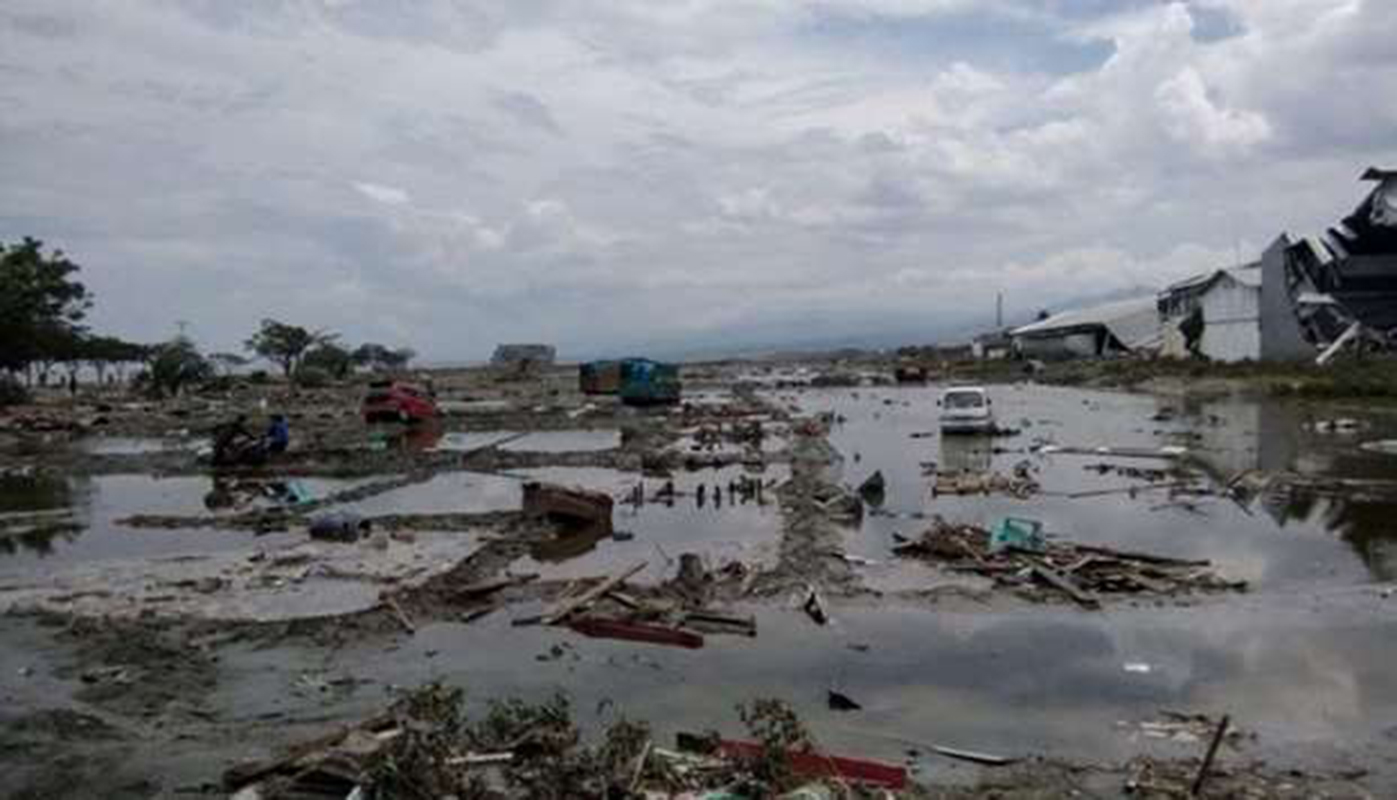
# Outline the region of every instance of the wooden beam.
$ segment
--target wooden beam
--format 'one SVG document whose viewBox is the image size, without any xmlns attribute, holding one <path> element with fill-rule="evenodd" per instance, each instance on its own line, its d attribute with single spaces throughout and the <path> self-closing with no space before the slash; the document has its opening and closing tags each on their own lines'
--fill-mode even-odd
<svg viewBox="0 0 1397 800">
<path fill-rule="evenodd" d="M 570 600 L 557 609 L 544 615 L 542 621 L 546 624 L 556 624 L 581 609 L 591 604 L 601 597 L 619 586 L 631 577 L 648 567 L 648 561 L 642 561 L 624 572 L 607 579 L 593 588 Z"/>
</svg>

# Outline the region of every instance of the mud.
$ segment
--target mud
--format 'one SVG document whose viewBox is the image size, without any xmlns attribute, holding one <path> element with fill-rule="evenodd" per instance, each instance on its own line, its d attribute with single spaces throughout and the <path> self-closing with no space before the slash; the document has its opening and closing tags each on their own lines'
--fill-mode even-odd
<svg viewBox="0 0 1397 800">
<path fill-rule="evenodd" d="M 44 431 L 11 424 L 0 437 L 0 634 L 7 722 L 1 743 L 8 796 L 154 796 L 219 791 L 222 770 L 380 713 L 389 690 L 436 680 L 467 688 L 467 704 L 566 692 L 586 733 L 605 727 L 611 707 L 643 712 L 659 732 L 735 728 L 737 702 L 784 696 L 829 750 L 911 765 L 925 796 L 1059 797 L 1066 791 L 1167 793 L 1201 754 L 1197 735 L 1157 738 L 1140 733 L 1165 712 L 1231 717 L 1252 735 L 1226 747 L 1215 792 L 1264 796 L 1326 792 L 1385 795 L 1397 788 L 1397 775 L 1384 757 L 1397 730 L 1397 685 L 1389 677 L 1397 540 L 1390 531 L 1397 461 L 1359 443 L 1397 437 L 1397 415 L 1288 398 L 1115 393 L 1014 383 L 990 386 L 1004 436 L 943 438 L 936 432 L 936 387 L 865 386 L 876 367 L 843 368 L 838 380 L 812 381 L 830 366 L 718 364 L 693 369 L 685 407 L 636 410 L 579 393 L 568 370 L 512 381 L 482 370 L 432 374 L 447 413 L 438 426 L 365 426 L 356 416 L 357 387 L 293 393 L 272 385 L 158 405 L 117 397 L 46 403 Z M 1050 540 L 1199 562 L 1248 593 L 1144 593 L 1093 611 L 1004 595 L 990 578 L 895 556 L 936 518 L 985 530 L 1008 515 L 1041 520 Z M 583 612 L 602 619 L 680 620 L 691 609 L 755 622 L 755 638 L 709 628 L 699 650 L 583 637 L 563 626 L 524 625 L 628 570 L 630 577 Z M 263 469 L 211 471 L 197 456 L 206 430 L 236 413 L 260 414 L 263 404 L 291 416 L 293 449 Z M 518 513 L 523 481 L 542 480 L 602 491 L 615 498 L 614 535 L 571 534 Z M 308 526 L 324 513 L 359 514 L 371 532 L 354 543 L 310 540 Z M 930 742 L 1015 756 L 1018 766 L 996 770 L 938 758 Z M 863 710 L 839 713 L 824 706 L 829 689 L 856 699 Z M 1353 436 L 1315 422 L 1354 416 Z M 882 493 L 856 492 L 875 471 L 884 476 Z M 982 475 L 982 492 L 945 491 Z"/>
</svg>

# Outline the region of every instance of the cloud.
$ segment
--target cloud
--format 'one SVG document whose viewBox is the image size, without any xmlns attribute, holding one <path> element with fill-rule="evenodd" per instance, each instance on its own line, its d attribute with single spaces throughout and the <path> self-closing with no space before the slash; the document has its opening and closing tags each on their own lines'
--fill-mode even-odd
<svg viewBox="0 0 1397 800">
<path fill-rule="evenodd" d="M 354 182 L 353 187 L 364 196 L 379 203 L 392 206 L 407 205 L 410 201 L 410 196 L 405 190 L 389 186 L 367 182 Z"/>
<path fill-rule="evenodd" d="M 555 135 L 562 135 L 562 129 L 556 121 L 547 105 L 532 95 L 521 92 L 506 92 L 497 96 L 494 104 L 521 124 Z"/>
<path fill-rule="evenodd" d="M 439 358 L 483 356 L 497 338 L 554 338 L 569 352 L 628 352 L 658 341 L 802 336 L 810 331 L 915 333 L 926 320 L 980 325 L 998 292 L 1040 304 L 1169 280 L 1228 263 L 1286 229 L 1308 234 L 1351 208 L 1363 190 L 1353 179 L 1370 163 L 1397 165 L 1397 105 L 1378 101 L 1397 90 L 1397 20 L 1375 0 L 1198 0 L 1188 3 L 1040 0 L 695 0 L 678 4 L 367 0 L 169 0 L 139 4 L 95 4 L 72 0 L 10 0 L 0 22 L 8 37 L 0 61 L 0 240 L 39 235 L 75 255 L 98 298 L 93 324 L 141 339 L 166 335 L 178 316 L 215 347 L 235 345 L 262 316 L 283 315 L 357 339 L 390 338 Z M 180 300 L 165 320 L 147 309 L 154 287 Z"/>
</svg>

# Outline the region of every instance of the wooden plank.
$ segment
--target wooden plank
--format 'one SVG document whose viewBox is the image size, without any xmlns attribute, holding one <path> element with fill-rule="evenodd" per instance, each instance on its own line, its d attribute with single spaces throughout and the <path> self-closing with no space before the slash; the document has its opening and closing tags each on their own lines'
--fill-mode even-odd
<svg viewBox="0 0 1397 800">
<path fill-rule="evenodd" d="M 415 627 L 397 601 L 390 596 L 386 596 L 382 598 L 382 602 L 392 613 L 408 634 L 415 634 Z"/>
<path fill-rule="evenodd" d="M 1082 590 L 1068 578 L 1055 570 L 1040 562 L 1035 562 L 1032 568 L 1034 575 L 1053 587 L 1066 594 L 1077 603 L 1085 608 L 1096 609 L 1100 607 L 1100 600 L 1093 595 Z"/>
<path fill-rule="evenodd" d="M 1228 727 L 1231 718 L 1224 714 L 1213 736 L 1203 761 L 1190 789 L 1190 797 L 1199 797 L 1206 779 Z"/>
<path fill-rule="evenodd" d="M 538 573 L 529 573 L 502 578 L 483 580 L 459 588 L 455 590 L 456 595 L 469 596 L 490 594 L 509 587 L 530 582 L 539 578 Z"/>
<path fill-rule="evenodd" d="M 617 590 L 606 592 L 606 597 L 632 610 L 640 610 L 642 605 L 639 601 L 629 595 Z"/>
<path fill-rule="evenodd" d="M 697 611 L 688 613 L 683 617 L 686 624 L 691 622 L 733 628 L 737 629 L 742 634 L 753 637 L 757 636 L 757 628 L 755 616 L 743 617 L 736 617 L 705 611 Z"/>
<path fill-rule="evenodd" d="M 621 585 L 626 580 L 648 567 L 648 561 L 642 561 L 624 572 L 610 578 L 606 580 L 575 598 L 568 601 L 561 607 L 543 616 L 543 623 L 548 624 L 555 624 L 565 619 L 572 614 L 591 604 L 604 595 Z"/>
<path fill-rule="evenodd" d="M 1098 554 L 1119 559 L 1136 561 L 1153 564 L 1198 567 L 1206 567 L 1211 566 L 1211 562 L 1207 560 L 1189 560 L 1131 551 L 1119 550 L 1097 545 L 1091 545 L 1077 544 L 1074 548 L 1080 552 Z"/>
<path fill-rule="evenodd" d="M 931 749 L 938 754 L 951 758 L 991 766 L 1003 766 L 1015 763 L 1018 759 L 993 755 L 985 753 L 937 745 L 933 745 Z"/>
</svg>

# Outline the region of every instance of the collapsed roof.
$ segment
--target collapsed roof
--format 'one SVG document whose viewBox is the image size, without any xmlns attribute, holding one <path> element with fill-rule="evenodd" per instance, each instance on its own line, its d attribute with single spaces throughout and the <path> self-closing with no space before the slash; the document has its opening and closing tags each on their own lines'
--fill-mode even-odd
<svg viewBox="0 0 1397 800">
<path fill-rule="evenodd" d="M 1039 321 L 1013 330 L 1010 334 L 1017 338 L 1043 338 L 1068 335 L 1076 332 L 1103 328 L 1110 333 L 1123 349 L 1132 351 L 1157 345 L 1162 335 L 1154 297 L 1144 297 L 1112 302 L 1088 308 L 1062 312 Z"/>
<path fill-rule="evenodd" d="M 1286 249 L 1287 287 L 1300 312 L 1309 338 L 1316 343 L 1332 341 L 1336 333 L 1355 323 L 1387 335 L 1397 332 L 1397 170 L 1369 168 L 1361 178 L 1377 184 L 1352 213 L 1327 230 L 1323 237 L 1303 239 Z"/>
</svg>

